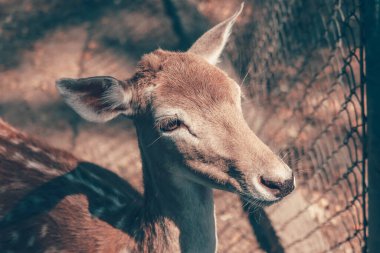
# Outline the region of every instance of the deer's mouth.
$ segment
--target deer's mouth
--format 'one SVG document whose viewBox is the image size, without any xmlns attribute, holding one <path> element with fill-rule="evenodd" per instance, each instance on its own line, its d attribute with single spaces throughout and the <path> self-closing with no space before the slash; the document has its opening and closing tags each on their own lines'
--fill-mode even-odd
<svg viewBox="0 0 380 253">
<path fill-rule="evenodd" d="M 250 206 L 263 207 L 269 206 L 278 202 L 283 198 L 270 198 L 267 196 L 262 195 L 261 193 L 254 190 L 254 187 L 250 186 L 249 186 L 245 183 L 243 183 L 240 191 L 237 191 L 237 192 L 245 203 L 249 204 Z"/>
<path fill-rule="evenodd" d="M 244 202 L 245 203 L 250 206 L 257 207 L 266 207 L 274 204 L 280 201 L 282 199 L 280 198 L 276 200 L 266 200 L 260 199 L 250 196 L 249 196 L 246 194 L 242 194 L 241 197 Z"/>
</svg>

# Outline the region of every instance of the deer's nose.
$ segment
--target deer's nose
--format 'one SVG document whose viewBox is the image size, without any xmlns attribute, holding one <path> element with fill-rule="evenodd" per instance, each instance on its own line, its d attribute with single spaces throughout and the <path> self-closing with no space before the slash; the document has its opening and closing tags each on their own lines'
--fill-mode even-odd
<svg viewBox="0 0 380 253">
<path fill-rule="evenodd" d="M 261 175 L 260 182 L 261 184 L 276 197 L 283 197 L 287 195 L 294 190 L 295 187 L 294 182 L 294 176 L 292 175 L 290 179 L 282 180 L 274 180 Z"/>
</svg>

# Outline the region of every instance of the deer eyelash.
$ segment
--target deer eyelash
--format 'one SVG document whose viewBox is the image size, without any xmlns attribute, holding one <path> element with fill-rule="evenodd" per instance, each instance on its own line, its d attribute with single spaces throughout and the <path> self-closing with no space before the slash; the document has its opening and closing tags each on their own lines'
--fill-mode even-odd
<svg viewBox="0 0 380 253">
<path fill-rule="evenodd" d="M 198 138 L 198 136 L 192 131 L 188 125 L 183 122 L 177 115 L 172 115 L 168 116 L 162 116 L 156 119 L 154 127 L 162 132 L 171 132 L 181 127 L 182 127 L 186 128 L 191 135 Z M 174 124 L 177 124 L 177 127 L 172 129 L 173 130 L 166 131 L 162 129 L 170 123 Z"/>
<path fill-rule="evenodd" d="M 177 115 L 173 116 L 163 116 L 158 118 L 155 123 L 155 127 L 161 131 L 164 132 L 169 132 L 173 131 L 181 126 L 183 123 L 178 117 Z"/>
</svg>

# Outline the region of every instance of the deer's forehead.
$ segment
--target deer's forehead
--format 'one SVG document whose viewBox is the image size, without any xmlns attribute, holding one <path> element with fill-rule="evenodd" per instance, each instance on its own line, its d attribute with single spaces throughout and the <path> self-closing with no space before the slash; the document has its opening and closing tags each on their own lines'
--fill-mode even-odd
<svg viewBox="0 0 380 253">
<path fill-rule="evenodd" d="M 205 61 L 191 55 L 179 55 L 183 57 L 176 58 L 163 64 L 161 70 L 157 75 L 157 85 L 155 89 L 155 94 L 154 99 L 160 103 L 167 102 L 197 105 L 203 107 L 225 102 L 233 104 L 239 103 L 240 99 L 240 87 L 221 70 L 209 64 Z"/>
</svg>

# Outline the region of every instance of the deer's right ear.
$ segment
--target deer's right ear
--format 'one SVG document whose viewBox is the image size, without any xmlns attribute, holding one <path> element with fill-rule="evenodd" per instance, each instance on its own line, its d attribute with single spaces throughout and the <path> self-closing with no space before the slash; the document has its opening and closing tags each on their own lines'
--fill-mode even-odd
<svg viewBox="0 0 380 253">
<path fill-rule="evenodd" d="M 127 88 L 127 85 L 123 82 L 111 77 L 103 76 L 96 77 L 73 79 L 67 78 L 61 79 L 56 82 L 57 88 L 65 100 L 67 104 L 71 106 L 77 113 L 87 120 L 97 122 L 105 122 L 115 117 L 120 114 L 133 115 L 131 103 L 132 101 L 132 93 L 131 88 Z"/>
<path fill-rule="evenodd" d="M 189 52 L 196 54 L 202 57 L 211 64 L 214 65 L 218 62 L 219 57 L 221 54 L 227 42 L 231 32 L 232 27 L 238 17 L 242 11 L 244 6 L 244 1 L 241 5 L 239 10 L 228 19 L 220 23 L 208 31 L 199 38 L 191 47 L 188 51 Z"/>
</svg>

